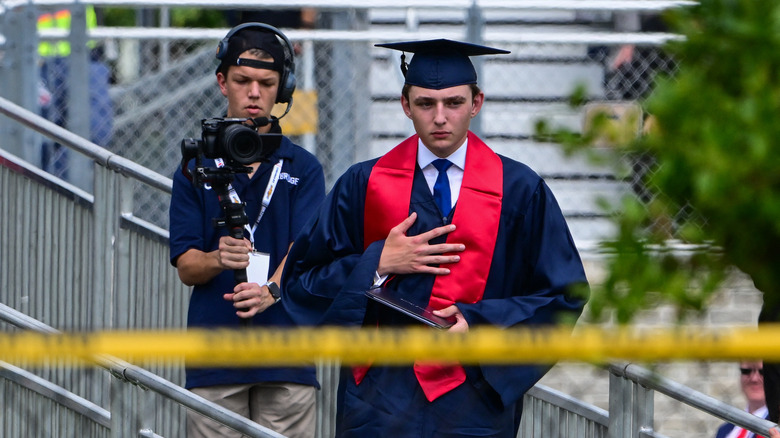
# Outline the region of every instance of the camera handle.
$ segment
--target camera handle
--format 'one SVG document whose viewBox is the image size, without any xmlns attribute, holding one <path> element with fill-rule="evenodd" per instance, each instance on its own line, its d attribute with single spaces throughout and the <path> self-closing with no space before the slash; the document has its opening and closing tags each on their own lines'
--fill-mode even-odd
<svg viewBox="0 0 780 438">
<path fill-rule="evenodd" d="M 229 235 L 236 239 L 244 239 L 244 227 L 248 222 L 247 217 L 245 213 L 243 204 L 232 203 L 228 197 L 226 202 L 219 196 L 223 212 L 226 217 L 215 220 L 215 226 L 228 228 Z M 239 284 L 248 281 L 246 269 L 234 269 L 235 284 Z"/>
<path fill-rule="evenodd" d="M 248 219 L 244 209 L 244 205 L 237 197 L 233 198 L 230 193 L 230 184 L 233 180 L 236 171 L 245 172 L 250 172 L 252 168 L 234 168 L 230 169 L 224 168 L 208 168 L 196 167 L 197 174 L 201 176 L 199 179 L 201 183 L 208 182 L 216 193 L 221 208 L 224 215 L 222 218 L 217 218 L 213 219 L 214 226 L 218 228 L 227 227 L 230 236 L 237 239 L 243 239 L 245 226 L 248 225 Z M 234 269 L 234 277 L 236 285 L 248 281 L 246 269 Z M 241 318 L 241 326 L 247 326 L 251 324 L 251 318 Z"/>
</svg>

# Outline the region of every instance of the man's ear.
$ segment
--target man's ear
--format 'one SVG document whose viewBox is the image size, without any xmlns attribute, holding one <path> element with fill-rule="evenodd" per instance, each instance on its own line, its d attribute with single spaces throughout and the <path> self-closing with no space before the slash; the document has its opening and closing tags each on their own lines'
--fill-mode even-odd
<svg viewBox="0 0 780 438">
<path fill-rule="evenodd" d="M 473 103 L 471 113 L 471 117 L 473 118 L 474 117 L 479 113 L 484 102 L 484 92 L 480 92 L 476 95 L 475 95 L 473 99 Z"/>
<path fill-rule="evenodd" d="M 411 119 L 411 111 L 410 104 L 408 100 L 405 96 L 401 95 L 401 102 L 403 110 L 406 116 Z"/>
<path fill-rule="evenodd" d="M 221 71 L 216 74 L 217 81 L 220 88 L 221 93 L 225 96 L 227 97 L 227 87 L 226 83 L 227 79 L 225 75 Z"/>
</svg>

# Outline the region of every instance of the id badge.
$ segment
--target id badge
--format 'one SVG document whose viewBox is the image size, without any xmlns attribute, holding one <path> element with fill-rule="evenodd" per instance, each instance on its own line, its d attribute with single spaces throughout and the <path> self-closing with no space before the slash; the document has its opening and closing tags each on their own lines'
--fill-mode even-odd
<svg viewBox="0 0 780 438">
<path fill-rule="evenodd" d="M 246 270 L 248 282 L 264 285 L 267 281 L 270 261 L 270 254 L 252 251 L 249 254 L 249 265 Z"/>
</svg>

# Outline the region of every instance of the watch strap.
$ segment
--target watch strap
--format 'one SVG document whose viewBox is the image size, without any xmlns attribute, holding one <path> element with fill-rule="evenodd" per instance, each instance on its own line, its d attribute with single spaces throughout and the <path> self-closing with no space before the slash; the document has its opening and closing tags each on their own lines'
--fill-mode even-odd
<svg viewBox="0 0 780 438">
<path fill-rule="evenodd" d="M 271 295 L 275 300 L 275 302 L 279 302 L 281 300 L 281 296 L 280 287 L 276 283 L 272 281 L 268 281 L 265 285 L 268 288 Z"/>
</svg>

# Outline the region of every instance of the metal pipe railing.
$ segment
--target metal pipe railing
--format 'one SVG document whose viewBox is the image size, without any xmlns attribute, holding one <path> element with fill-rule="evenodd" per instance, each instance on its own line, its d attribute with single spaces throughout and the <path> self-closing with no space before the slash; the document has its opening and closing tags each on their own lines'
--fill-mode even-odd
<svg viewBox="0 0 780 438">
<path fill-rule="evenodd" d="M 608 412 L 600 408 L 583 402 L 571 396 L 541 384 L 537 384 L 526 393 L 528 395 L 556 406 L 598 424 L 607 425 L 609 416 Z"/>
<path fill-rule="evenodd" d="M 147 8 L 168 7 L 189 7 L 221 9 L 284 8 L 297 8 L 308 7 L 321 10 L 368 9 L 374 8 L 395 9 L 415 8 L 420 9 L 433 9 L 432 3 L 428 0 L 310 0 L 306 1 L 290 0 L 274 2 L 266 2 L 254 4 L 240 1 L 184 0 L 92 0 L 88 3 L 94 6 Z M 699 2 L 684 0 L 593 0 L 588 1 L 576 0 L 451 0 L 446 3 L 448 7 L 454 9 L 458 8 L 465 9 L 474 5 L 487 9 L 563 10 L 600 11 L 604 10 L 635 11 L 658 11 L 671 8 L 695 5 Z M 23 5 L 32 4 L 43 7 L 61 7 L 84 2 L 81 0 L 6 0 L 5 8 L 9 9 Z"/>
<path fill-rule="evenodd" d="M 119 155 L 99 146 L 44 118 L 0 96 L 0 113 L 44 135 L 57 142 L 75 150 L 87 156 L 100 165 L 117 172 L 131 177 L 160 190 L 170 193 L 172 189 L 172 180 Z"/>
<path fill-rule="evenodd" d="M 753 415 L 693 389 L 664 377 L 637 365 L 628 363 L 611 364 L 609 368 L 612 374 L 635 382 L 645 387 L 661 393 L 690 406 L 760 435 L 769 436 L 769 429 L 778 425 Z"/>
<path fill-rule="evenodd" d="M 99 366 L 106 369 L 115 377 L 123 381 L 147 388 L 190 409 L 248 436 L 260 438 L 284 438 L 284 436 L 262 426 L 236 413 L 203 398 L 148 371 L 119 359 L 107 356 L 93 358 Z M 43 333 L 56 334 L 60 332 L 54 328 L 27 316 L 5 305 L 0 302 L 0 320 L 10 323 L 20 328 Z"/>
<path fill-rule="evenodd" d="M 70 410 L 88 418 L 92 421 L 106 428 L 110 428 L 110 413 L 105 409 L 65 389 L 27 371 L 0 360 L 0 377 L 4 378 L 57 402 L 59 404 Z"/>
<path fill-rule="evenodd" d="M 485 43 L 543 44 L 618 45 L 626 44 L 645 45 L 661 45 L 668 41 L 682 39 L 680 35 L 663 32 L 612 32 L 606 31 L 541 33 L 532 31 L 524 32 L 492 32 L 484 37 Z M 384 31 L 374 30 L 356 31 L 334 30 L 284 30 L 291 41 L 335 42 L 361 42 L 428 39 L 440 37 L 463 38 L 462 30 L 449 31 L 438 29 L 433 31 Z M 122 39 L 164 41 L 174 40 L 209 41 L 219 40 L 228 32 L 229 28 L 172 28 L 150 27 L 97 27 L 88 31 L 88 38 L 97 40 L 114 39 Z M 61 30 L 41 30 L 39 35 L 41 40 L 57 40 L 66 36 Z"/>
</svg>

